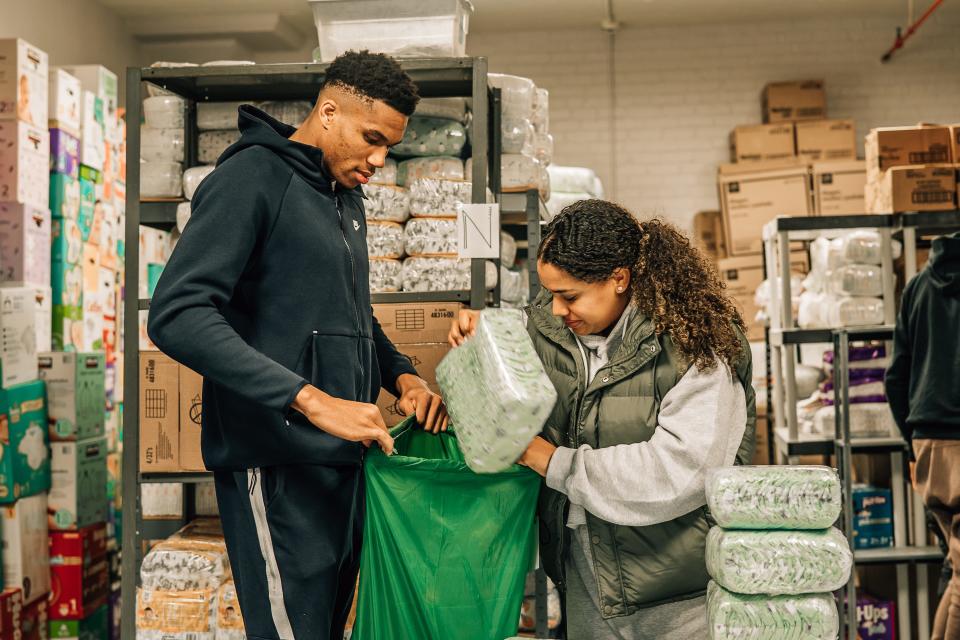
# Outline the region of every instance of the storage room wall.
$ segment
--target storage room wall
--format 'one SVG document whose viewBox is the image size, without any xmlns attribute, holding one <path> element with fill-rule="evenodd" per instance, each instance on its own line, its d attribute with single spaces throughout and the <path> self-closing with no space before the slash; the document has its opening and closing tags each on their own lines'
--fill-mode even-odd
<svg viewBox="0 0 960 640">
<path fill-rule="evenodd" d="M 488 55 L 491 70 L 527 76 L 550 91 L 551 131 L 556 141 L 555 163 L 590 166 L 598 171 L 611 196 L 641 216 L 661 215 L 687 228 L 695 211 L 718 208 L 715 181 L 717 164 L 728 161 L 728 134 L 735 125 L 761 122 L 760 93 L 766 81 L 811 78 L 825 78 L 830 117 L 855 118 L 860 144 L 868 128 L 909 124 L 921 120 L 958 122 L 960 113 L 960 11 L 946 6 L 929 20 L 889 64 L 881 65 L 880 56 L 892 43 L 897 19 L 823 19 L 747 24 L 721 24 L 640 28 L 627 26 L 617 34 L 612 57 L 607 34 L 598 29 L 563 31 L 471 33 L 467 42 L 470 55 Z M 610 78 L 616 83 L 616 101 L 611 101 Z M 616 74 L 610 74 L 611 56 Z"/>
<path fill-rule="evenodd" d="M 138 64 L 140 59 L 137 44 L 126 30 L 122 21 L 117 15 L 94 0 L 33 0 L 25 1 L 3 0 L 0 4 L 0 38 L 19 37 L 47 52 L 51 66 L 70 64 L 102 64 L 118 74 L 120 82 L 120 103 L 124 102 L 125 95 L 123 91 L 126 67 Z"/>
</svg>

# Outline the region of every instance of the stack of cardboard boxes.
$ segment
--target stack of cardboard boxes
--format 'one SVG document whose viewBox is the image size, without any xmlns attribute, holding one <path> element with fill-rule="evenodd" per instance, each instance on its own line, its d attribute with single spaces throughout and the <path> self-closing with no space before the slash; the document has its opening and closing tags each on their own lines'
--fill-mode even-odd
<svg viewBox="0 0 960 640">
<path fill-rule="evenodd" d="M 143 351 L 140 355 L 140 470 L 144 473 L 201 472 L 206 470 L 200 453 L 200 432 L 202 401 L 202 377 L 158 351 Z"/>
<path fill-rule="evenodd" d="M 951 210 L 957 208 L 957 179 L 955 162 L 960 162 L 960 125 L 945 126 L 920 125 L 912 127 L 878 128 L 868 133 L 865 146 L 867 173 L 866 197 L 868 212 L 873 213 L 893 213 Z"/>
<path fill-rule="evenodd" d="M 432 390 L 439 393 L 436 377 L 436 367 L 450 349 L 447 338 L 453 321 L 462 307 L 456 303 L 407 303 L 374 305 L 374 314 L 384 332 L 402 354 L 407 357 Z M 394 426 L 403 420 L 404 416 L 398 405 L 398 399 L 383 390 L 377 403 L 388 427 Z"/>
</svg>

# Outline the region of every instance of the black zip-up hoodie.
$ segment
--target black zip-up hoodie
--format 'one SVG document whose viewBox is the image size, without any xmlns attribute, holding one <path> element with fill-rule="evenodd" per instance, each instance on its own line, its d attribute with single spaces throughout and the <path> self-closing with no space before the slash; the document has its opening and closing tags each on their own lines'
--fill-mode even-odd
<svg viewBox="0 0 960 640">
<path fill-rule="evenodd" d="M 398 375 L 417 372 L 384 335 L 372 314 L 362 188 L 347 190 L 336 185 L 325 169 L 320 149 L 288 140 L 294 129 L 245 104 L 239 111 L 240 140 L 225 151 L 214 170 L 199 186 L 192 201 L 192 216 L 156 288 L 150 307 L 148 330 L 151 338 L 164 353 L 203 376 L 202 453 L 207 468 L 229 470 L 288 464 L 360 464 L 363 446 L 334 437 L 315 427 L 289 405 L 307 382 L 338 398 L 373 404 L 382 385 L 393 393 Z"/>
<path fill-rule="evenodd" d="M 893 360 L 886 376 L 886 391 L 893 415 L 905 439 L 960 439 L 960 233 L 934 239 L 928 265 L 905 287 L 895 332 Z"/>
</svg>

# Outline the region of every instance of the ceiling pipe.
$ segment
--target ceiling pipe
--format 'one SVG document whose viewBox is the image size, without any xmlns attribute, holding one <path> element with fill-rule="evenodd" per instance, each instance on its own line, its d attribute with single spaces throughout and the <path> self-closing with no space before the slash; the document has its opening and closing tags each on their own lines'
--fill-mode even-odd
<svg viewBox="0 0 960 640">
<path fill-rule="evenodd" d="M 895 41 L 893 45 L 881 58 L 882 63 L 888 62 L 896 51 L 903 47 L 905 43 L 930 16 L 939 6 L 943 4 L 944 0 L 935 0 L 918 20 L 909 26 L 905 34 L 901 33 L 901 29 L 898 27 Z"/>
<path fill-rule="evenodd" d="M 607 16 L 601 23 L 601 29 L 608 34 L 608 78 L 610 113 L 610 120 L 609 124 L 611 137 L 610 148 L 610 162 L 611 168 L 607 198 L 613 200 L 618 196 L 618 139 L 616 122 L 617 114 L 616 108 L 617 98 L 616 65 L 616 34 L 622 25 L 616 19 L 614 11 L 614 0 L 607 0 Z"/>
</svg>

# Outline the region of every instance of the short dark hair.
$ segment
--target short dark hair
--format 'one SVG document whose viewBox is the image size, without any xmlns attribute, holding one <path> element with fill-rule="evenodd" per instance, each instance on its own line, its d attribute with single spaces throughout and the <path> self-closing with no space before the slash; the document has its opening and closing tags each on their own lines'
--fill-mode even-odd
<svg viewBox="0 0 960 640">
<path fill-rule="evenodd" d="M 413 115 L 420 99 L 417 87 L 409 76 L 395 59 L 384 54 L 364 50 L 344 52 L 334 60 L 327 69 L 321 90 L 329 86 L 336 86 L 352 92 L 362 97 L 381 101 L 406 116 Z"/>
</svg>

